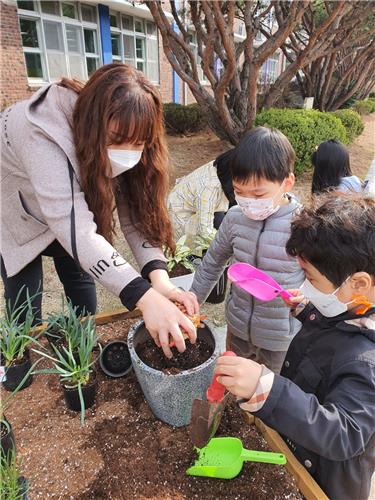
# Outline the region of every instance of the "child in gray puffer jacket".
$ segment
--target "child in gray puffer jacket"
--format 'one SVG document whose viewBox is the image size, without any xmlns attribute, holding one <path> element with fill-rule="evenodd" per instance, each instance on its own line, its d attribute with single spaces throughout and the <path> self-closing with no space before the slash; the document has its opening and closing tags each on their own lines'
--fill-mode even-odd
<svg viewBox="0 0 375 500">
<path fill-rule="evenodd" d="M 285 288 L 298 288 L 304 280 L 304 274 L 296 259 L 287 254 L 285 247 L 290 235 L 291 221 L 295 213 L 301 206 L 293 195 L 289 194 L 295 180 L 293 172 L 295 153 L 289 141 L 280 131 L 263 127 L 258 127 L 246 133 L 234 151 L 231 163 L 234 193 L 238 205 L 230 209 L 224 219 L 201 265 L 197 271 L 191 289 L 197 296 L 199 302 L 203 304 L 231 258 L 232 262 L 246 262 L 268 273 Z M 226 305 L 226 316 L 228 328 L 227 348 L 244 357 L 249 358 L 264 364 L 274 371 L 279 372 L 287 350 L 291 341 L 300 328 L 300 323 L 289 315 L 289 310 L 280 298 L 276 298 L 270 302 L 261 302 L 233 284 Z"/>
</svg>

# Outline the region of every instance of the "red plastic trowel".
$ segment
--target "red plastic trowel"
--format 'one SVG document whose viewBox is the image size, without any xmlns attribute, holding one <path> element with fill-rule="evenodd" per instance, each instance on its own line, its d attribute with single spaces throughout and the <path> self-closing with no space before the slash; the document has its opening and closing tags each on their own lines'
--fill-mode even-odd
<svg viewBox="0 0 375 500">
<path fill-rule="evenodd" d="M 192 442 L 196 447 L 200 448 L 204 447 L 215 434 L 217 430 L 230 393 L 226 391 L 224 386 L 218 382 L 216 374 L 206 392 L 206 396 L 207 400 L 198 399 L 194 399 L 192 407 L 190 430 L 190 435 Z M 222 354 L 224 356 L 237 356 L 233 351 L 228 351 Z"/>
</svg>

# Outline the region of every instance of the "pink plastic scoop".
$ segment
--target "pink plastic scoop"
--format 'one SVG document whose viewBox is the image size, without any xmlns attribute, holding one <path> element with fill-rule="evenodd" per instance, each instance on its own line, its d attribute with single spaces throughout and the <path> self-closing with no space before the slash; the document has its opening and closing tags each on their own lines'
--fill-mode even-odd
<svg viewBox="0 0 375 500">
<path fill-rule="evenodd" d="M 251 265 L 246 263 L 234 263 L 228 269 L 228 278 L 235 284 L 261 301 L 269 301 L 280 295 L 282 297 L 287 299 L 293 296 L 280 285 L 270 276 L 266 273 Z"/>
</svg>

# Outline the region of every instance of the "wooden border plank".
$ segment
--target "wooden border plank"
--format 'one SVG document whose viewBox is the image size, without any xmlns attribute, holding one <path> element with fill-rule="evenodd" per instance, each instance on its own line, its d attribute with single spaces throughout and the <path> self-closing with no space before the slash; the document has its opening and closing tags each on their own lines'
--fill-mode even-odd
<svg viewBox="0 0 375 500">
<path fill-rule="evenodd" d="M 329 500 L 326 495 L 317 483 L 297 459 L 279 434 L 274 430 L 264 424 L 261 420 L 246 412 L 244 412 L 244 419 L 250 424 L 255 424 L 266 440 L 273 451 L 276 452 L 282 453 L 286 456 L 287 462 L 285 466 L 290 473 L 295 477 L 298 487 L 307 500 Z"/>
<path fill-rule="evenodd" d="M 96 325 L 101 325 L 115 321 L 131 318 L 141 317 L 141 312 L 138 308 L 132 311 L 128 311 L 128 310 L 124 308 L 117 310 L 108 312 L 100 313 L 95 315 L 95 319 Z"/>
<path fill-rule="evenodd" d="M 125 308 L 116 310 L 104 312 L 105 313 L 99 313 L 94 316 L 96 325 L 102 325 L 108 323 L 125 319 L 132 318 L 141 317 L 141 313 L 139 309 L 134 309 L 133 311 L 129 311 Z M 46 329 L 47 324 L 43 323 L 32 330 L 32 334 L 37 334 Z"/>
</svg>

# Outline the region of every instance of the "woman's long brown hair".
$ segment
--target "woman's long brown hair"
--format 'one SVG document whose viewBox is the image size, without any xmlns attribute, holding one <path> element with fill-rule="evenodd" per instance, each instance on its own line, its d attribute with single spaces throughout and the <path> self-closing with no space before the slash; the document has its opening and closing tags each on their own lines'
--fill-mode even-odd
<svg viewBox="0 0 375 500">
<path fill-rule="evenodd" d="M 158 91 L 141 72 L 128 65 L 117 63 L 103 66 L 94 73 L 85 85 L 77 80 L 62 79 L 60 85 L 79 94 L 74 108 L 72 125 L 77 157 L 80 168 L 80 182 L 87 202 L 97 225 L 97 232 L 112 243 L 115 227 L 114 213 L 115 197 L 120 197 L 127 203 L 132 222 L 149 243 L 155 246 L 164 246 L 174 251 L 174 244 L 171 225 L 166 205 L 169 183 L 169 160 L 165 140 L 162 100 Z M 109 142 L 119 144 L 126 142 L 134 144 L 145 142 L 143 153 L 140 161 L 135 167 L 113 180 L 111 176 L 112 171 L 107 152 Z M 115 137 L 110 138 L 115 131 Z"/>
</svg>

